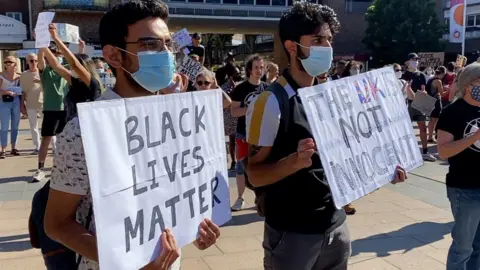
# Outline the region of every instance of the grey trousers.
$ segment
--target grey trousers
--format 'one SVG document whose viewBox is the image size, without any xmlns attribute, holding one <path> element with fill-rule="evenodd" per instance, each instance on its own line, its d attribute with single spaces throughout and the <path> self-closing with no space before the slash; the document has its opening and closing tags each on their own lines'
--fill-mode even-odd
<svg viewBox="0 0 480 270">
<path fill-rule="evenodd" d="M 346 270 L 351 252 L 351 245 L 349 232 L 346 221 L 329 234 L 302 234 L 275 230 L 266 224 L 265 225 L 263 246 L 264 250 L 264 270 Z"/>
</svg>

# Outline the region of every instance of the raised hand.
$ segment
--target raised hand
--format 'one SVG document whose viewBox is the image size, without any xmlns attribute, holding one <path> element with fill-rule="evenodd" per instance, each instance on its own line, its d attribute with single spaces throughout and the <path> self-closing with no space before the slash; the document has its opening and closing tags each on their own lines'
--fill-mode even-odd
<svg viewBox="0 0 480 270">
<path fill-rule="evenodd" d="M 200 250 L 204 250 L 208 248 L 212 245 L 215 244 L 220 235 L 220 230 L 218 226 L 209 219 L 207 217 L 205 220 L 200 223 L 199 234 L 199 238 L 198 238 L 194 241 L 194 245 Z"/>
</svg>

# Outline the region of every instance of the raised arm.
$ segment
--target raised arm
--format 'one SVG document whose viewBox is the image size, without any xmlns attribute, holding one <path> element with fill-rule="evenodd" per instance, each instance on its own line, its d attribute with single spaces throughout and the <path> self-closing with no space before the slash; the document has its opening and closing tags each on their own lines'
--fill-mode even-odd
<svg viewBox="0 0 480 270">
<path fill-rule="evenodd" d="M 41 72 L 42 71 L 46 68 L 45 57 L 44 50 L 46 49 L 42 48 L 40 50 L 39 48 L 38 59 L 38 68 Z"/>
<path fill-rule="evenodd" d="M 70 85 L 71 83 L 71 77 L 70 73 L 64 66 L 60 64 L 49 48 L 41 48 L 40 51 L 44 54 L 49 66 L 59 75 L 66 80 Z"/>
<path fill-rule="evenodd" d="M 57 46 L 62 52 L 66 60 L 70 66 L 71 70 L 75 71 L 79 78 L 82 82 L 89 86 L 91 81 L 91 75 L 88 71 L 78 60 L 75 56 L 68 48 L 60 39 L 58 35 L 57 30 L 54 24 L 49 24 L 49 30 L 51 35 Z M 71 85 L 71 79 L 69 73 L 68 79 L 64 77 Z"/>
</svg>

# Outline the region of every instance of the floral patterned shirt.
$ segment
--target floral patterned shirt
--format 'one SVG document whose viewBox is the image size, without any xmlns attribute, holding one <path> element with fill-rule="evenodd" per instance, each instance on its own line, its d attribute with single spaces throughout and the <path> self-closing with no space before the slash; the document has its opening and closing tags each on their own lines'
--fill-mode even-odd
<svg viewBox="0 0 480 270">
<path fill-rule="evenodd" d="M 82 196 L 76 215 L 77 222 L 86 227 L 87 216 L 92 206 L 92 200 L 85 156 L 81 135 L 81 131 L 79 121 L 76 116 L 67 124 L 62 133 L 57 136 L 57 149 L 55 153 L 51 177 L 50 188 L 63 192 Z M 78 270 L 98 270 L 100 265 L 96 262 L 88 259 L 83 256 Z M 122 98 L 110 89 L 105 91 L 103 95 L 97 100 L 104 100 L 117 99 Z M 94 212 L 87 230 L 94 235 L 96 231 L 95 225 Z M 171 267 L 171 270 L 180 270 L 180 257 Z"/>
</svg>

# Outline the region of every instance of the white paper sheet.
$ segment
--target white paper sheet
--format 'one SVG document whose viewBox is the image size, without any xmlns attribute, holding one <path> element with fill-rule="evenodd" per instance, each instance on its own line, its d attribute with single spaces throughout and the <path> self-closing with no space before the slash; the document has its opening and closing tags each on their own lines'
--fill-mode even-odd
<svg viewBox="0 0 480 270">
<path fill-rule="evenodd" d="M 351 202 L 360 198 L 393 180 L 396 166 L 400 165 L 408 171 L 412 170 L 424 164 L 423 163 L 403 96 L 401 86 L 391 67 L 381 69 L 299 90 L 300 97 L 305 108 L 306 113 L 330 188 L 332 192 L 335 204 L 338 209 Z"/>
<path fill-rule="evenodd" d="M 226 154 L 224 135 L 221 92 L 217 90 L 198 92 L 84 103 L 77 105 L 93 200 L 100 267 L 106 270 L 123 270 L 138 269 L 147 264 L 159 254 L 160 248 L 159 238 L 163 227 L 171 228 L 180 247 L 190 243 L 197 238 L 198 226 L 204 218 L 211 218 L 218 226 L 231 219 Z"/>
</svg>

